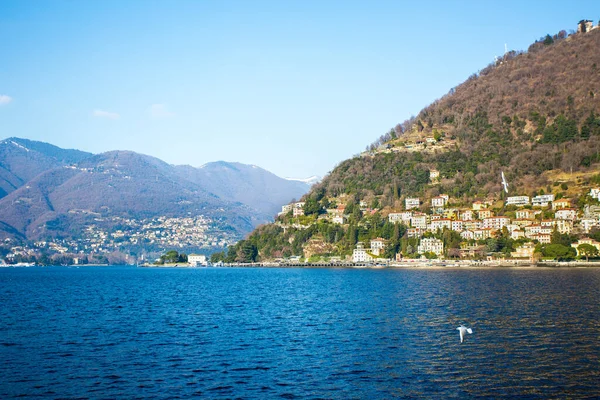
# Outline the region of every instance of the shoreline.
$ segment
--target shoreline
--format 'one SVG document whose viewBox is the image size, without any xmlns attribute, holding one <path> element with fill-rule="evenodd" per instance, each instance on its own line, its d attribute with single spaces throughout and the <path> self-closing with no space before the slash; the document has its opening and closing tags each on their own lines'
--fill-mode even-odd
<svg viewBox="0 0 600 400">
<path fill-rule="evenodd" d="M 411 262 L 392 262 L 385 264 L 372 264 L 347 262 L 325 263 L 298 263 L 272 262 L 238 263 L 214 265 L 202 266 L 178 265 L 157 265 L 147 264 L 138 266 L 145 268 L 197 268 L 201 269 L 208 268 L 337 268 L 360 269 L 553 269 L 576 268 L 600 268 L 600 261 L 571 261 L 565 262 L 549 261 L 534 263 L 520 260 L 499 262 L 495 261 L 419 261 Z"/>
<path fill-rule="evenodd" d="M 151 264 L 129 265 L 118 265 L 94 264 L 55 266 L 21 265 L 0 265 L 0 268 L 28 268 L 37 267 L 48 268 L 59 267 L 74 268 L 124 266 L 147 268 L 180 269 L 233 268 L 305 268 L 366 269 L 427 269 L 432 270 L 447 269 L 469 269 L 473 270 L 496 269 L 563 269 L 586 268 L 600 268 L 600 261 L 548 261 L 533 263 L 524 260 L 506 261 L 449 261 L 433 260 L 425 261 L 420 260 L 416 261 L 393 262 L 378 264 L 356 263 L 351 262 L 319 263 L 294 263 L 276 262 L 238 263 L 214 265 L 204 265 L 196 266 L 184 264 L 158 265 Z"/>
</svg>

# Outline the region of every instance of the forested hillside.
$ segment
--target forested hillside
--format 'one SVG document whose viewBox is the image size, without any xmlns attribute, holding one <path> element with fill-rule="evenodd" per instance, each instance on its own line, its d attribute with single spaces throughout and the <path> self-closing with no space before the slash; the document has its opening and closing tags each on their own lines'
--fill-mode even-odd
<svg viewBox="0 0 600 400">
<path fill-rule="evenodd" d="M 598 185 L 600 155 L 600 28 L 586 33 L 546 35 L 523 52 L 510 51 L 425 108 L 415 117 L 398 124 L 368 147 L 364 153 L 342 162 L 304 197 L 303 216 L 285 213 L 273 224 L 261 227 L 227 254 L 215 255 L 216 260 L 243 261 L 299 255 L 307 257 L 320 254 L 344 256 L 350 254 L 357 242 L 380 237 L 388 241 L 387 256 L 416 244 L 415 240 L 401 239 L 407 227 L 388 222 L 386 215 L 403 210 L 406 197 L 420 197 L 422 212 L 430 212 L 430 199 L 446 193 L 455 207 L 469 207 L 473 201 L 486 199 L 492 203 L 503 200 L 501 172 L 507 177 L 511 196 L 551 193 L 558 197 L 570 197 L 575 205 L 587 202 L 585 192 L 592 185 Z M 332 210 L 342 205 L 342 224 L 331 223 Z M 444 242 L 459 242 L 460 238 L 450 232 Z M 502 207 L 497 212 L 500 216 L 506 212 Z"/>
</svg>

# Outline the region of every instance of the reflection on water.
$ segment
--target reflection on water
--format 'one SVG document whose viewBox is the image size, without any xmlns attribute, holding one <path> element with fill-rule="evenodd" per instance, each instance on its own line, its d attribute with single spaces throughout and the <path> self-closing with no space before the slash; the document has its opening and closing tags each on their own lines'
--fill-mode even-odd
<svg viewBox="0 0 600 400">
<path fill-rule="evenodd" d="M 211 269 L 163 270 L 114 267 L 107 268 L 1 269 L 0 274 L 0 375 L 0 397 L 35 396 L 50 397 L 156 397 L 330 398 L 451 397 L 470 396 L 548 398 L 599 396 L 600 317 L 600 270 L 586 269 L 554 270 L 481 270 Z M 456 327 L 463 324 L 474 329 L 461 345 Z"/>
</svg>

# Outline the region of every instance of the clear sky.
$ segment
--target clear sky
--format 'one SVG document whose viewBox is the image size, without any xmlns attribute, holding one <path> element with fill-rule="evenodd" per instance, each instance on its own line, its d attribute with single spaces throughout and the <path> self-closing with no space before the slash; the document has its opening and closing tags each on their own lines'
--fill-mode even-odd
<svg viewBox="0 0 600 400">
<path fill-rule="evenodd" d="M 358 153 L 394 125 L 405 120 L 504 53 L 505 42 L 509 49 L 523 50 L 546 33 L 575 29 L 579 19 L 592 19 L 596 25 L 600 16 L 599 1 L 305 1 L 176 1 L 76 1 L 0 0 L 0 139 L 15 136 L 96 153 L 111 150 L 130 150 L 158 157 L 170 163 L 199 166 L 207 162 L 221 160 L 255 164 L 284 177 L 323 176 L 338 163 Z"/>
</svg>

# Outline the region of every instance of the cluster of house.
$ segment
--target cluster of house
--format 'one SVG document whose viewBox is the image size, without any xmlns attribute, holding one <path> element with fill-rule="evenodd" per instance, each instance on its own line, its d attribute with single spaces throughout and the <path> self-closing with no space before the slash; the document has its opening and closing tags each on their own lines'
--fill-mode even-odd
<svg viewBox="0 0 600 400">
<path fill-rule="evenodd" d="M 459 209 L 448 207 L 450 197 L 444 193 L 430 199 L 431 210 L 429 214 L 419 211 L 422 205 L 420 197 L 405 198 L 403 211 L 391 212 L 386 216 L 391 223 L 401 223 L 407 226 L 407 237 L 421 239 L 417 250 L 420 254 L 431 253 L 441 256 L 444 252 L 443 241 L 432 238 L 422 238 L 424 233 L 447 229 L 458 232 L 465 242 L 472 240 L 484 240 L 494 236 L 505 228 L 512 239 L 526 238 L 544 244 L 549 244 L 555 230 L 563 234 L 587 234 L 595 227 L 600 227 L 600 206 L 587 206 L 581 211 L 573 207 L 569 199 L 556 199 L 552 193 L 532 197 L 526 196 L 511 196 L 506 198 L 505 206 L 516 206 L 513 218 L 503 215 L 496 215 L 490 208 L 493 201 L 475 201 L 470 208 Z M 380 256 L 385 248 L 386 242 L 382 237 L 371 240 L 369 250 L 360 242 L 353 253 L 353 262 L 367 262 L 374 256 Z M 345 205 L 339 205 L 318 217 L 337 224 L 345 224 L 348 217 Z M 292 211 L 294 217 L 304 215 L 304 202 L 297 202 L 283 206 L 280 215 Z M 521 257 L 533 254 L 533 246 L 527 243 L 512 256 Z M 589 193 L 591 197 L 600 201 L 600 188 L 592 188 Z M 360 201 L 361 211 L 373 213 L 379 210 L 368 208 L 366 201 Z M 574 246 L 584 243 L 591 244 L 600 250 L 600 245 L 589 239 L 583 239 Z M 461 253 L 468 257 L 475 247 L 464 246 Z M 542 218 L 543 214 L 548 216 L 548 208 L 553 212 L 553 218 Z M 438 178 L 438 173 L 434 170 L 434 179 Z"/>
<path fill-rule="evenodd" d="M 515 218 L 494 215 L 494 211 L 490 210 L 491 201 L 475 201 L 470 209 L 455 209 L 447 207 L 449 196 L 441 195 L 431 199 L 431 215 L 415 210 L 421 206 L 420 198 L 405 198 L 405 211 L 388 213 L 388 220 L 393 223 L 402 223 L 409 227 L 407 231 L 408 237 L 421 239 L 417 250 L 419 254 L 430 253 L 442 255 L 444 251 L 443 241 L 433 238 L 420 238 L 427 232 L 435 232 L 446 229 L 458 232 L 463 240 L 483 240 L 492 237 L 505 228 L 512 239 L 526 238 L 544 244 L 551 243 L 552 234 L 555 230 L 564 234 L 578 233 L 585 234 L 595 227 L 600 227 L 600 206 L 586 206 L 582 214 L 566 199 L 555 199 L 553 194 L 536 196 L 532 198 L 525 196 L 513 196 L 506 199 L 506 206 L 514 205 L 518 207 L 515 211 Z M 379 256 L 385 247 L 385 240 L 380 238 L 371 240 L 371 247 L 368 251 L 363 244 L 359 244 L 353 254 L 353 262 L 368 262 L 372 256 Z M 533 244 L 527 244 L 514 253 L 513 258 L 528 257 L 533 254 Z M 572 246 L 576 247 L 584 243 L 591 244 L 600 250 L 600 244 L 590 239 L 584 238 Z M 547 219 L 541 218 L 543 212 L 542 207 L 551 207 L 553 218 Z M 590 196 L 600 200 L 600 189 L 591 189 Z M 466 255 L 476 247 L 465 246 L 462 252 Z"/>
</svg>

